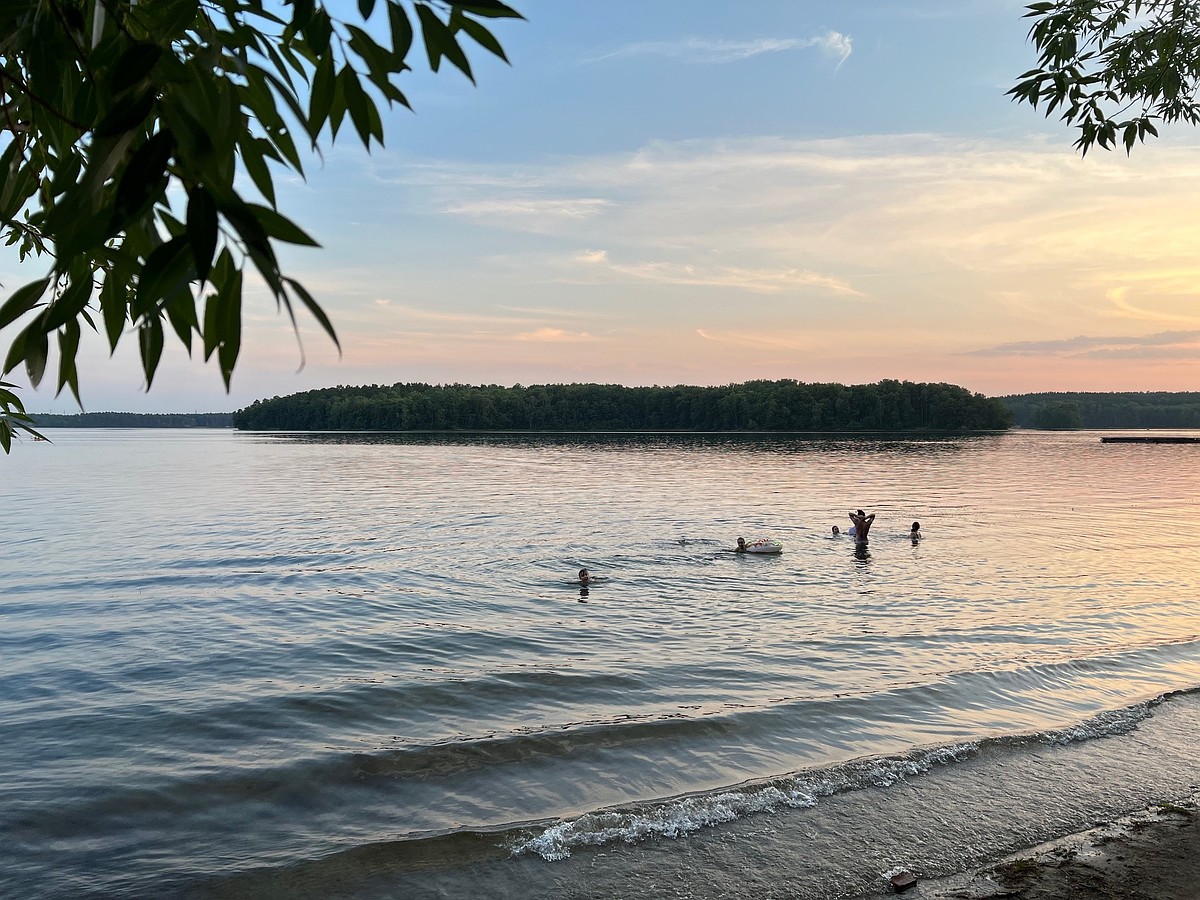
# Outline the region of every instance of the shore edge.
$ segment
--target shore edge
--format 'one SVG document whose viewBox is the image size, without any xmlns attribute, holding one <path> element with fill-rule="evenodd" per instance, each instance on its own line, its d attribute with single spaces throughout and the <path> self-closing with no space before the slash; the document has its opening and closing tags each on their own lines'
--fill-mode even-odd
<svg viewBox="0 0 1200 900">
<path fill-rule="evenodd" d="M 902 895 L 913 900 L 992 900 L 997 897 L 1024 900 L 1194 900 L 1200 896 L 1200 789 L 1185 799 L 1162 802 L 1076 834 L 1024 850 L 984 867 L 944 878 L 923 880 Z"/>
</svg>

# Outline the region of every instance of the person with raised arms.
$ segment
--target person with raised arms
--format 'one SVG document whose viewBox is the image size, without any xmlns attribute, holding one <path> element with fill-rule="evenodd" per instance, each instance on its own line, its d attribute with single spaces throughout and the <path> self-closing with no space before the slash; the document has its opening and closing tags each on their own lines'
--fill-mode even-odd
<svg viewBox="0 0 1200 900">
<path fill-rule="evenodd" d="M 863 544 L 867 543 L 869 530 L 875 518 L 875 514 L 865 515 L 862 509 L 859 509 L 854 512 L 849 513 L 849 517 L 854 526 L 854 535 L 856 543 Z"/>
</svg>

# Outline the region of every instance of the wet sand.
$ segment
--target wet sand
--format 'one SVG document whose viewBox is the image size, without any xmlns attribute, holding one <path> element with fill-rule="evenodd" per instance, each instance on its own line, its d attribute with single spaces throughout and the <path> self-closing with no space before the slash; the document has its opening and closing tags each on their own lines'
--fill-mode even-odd
<svg viewBox="0 0 1200 900">
<path fill-rule="evenodd" d="M 1185 800 L 1163 803 L 1083 832 L 1014 855 L 996 864 L 948 878 L 922 881 L 902 895 L 913 900 L 988 900 L 995 897 L 1022 900 L 1198 900 L 1200 890 L 1200 791 Z"/>
</svg>

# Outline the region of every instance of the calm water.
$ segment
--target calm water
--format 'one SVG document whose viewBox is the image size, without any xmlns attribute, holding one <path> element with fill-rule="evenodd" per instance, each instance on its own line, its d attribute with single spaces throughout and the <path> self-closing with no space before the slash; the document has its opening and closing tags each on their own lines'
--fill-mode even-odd
<svg viewBox="0 0 1200 900">
<path fill-rule="evenodd" d="M 1144 804 L 1198 789 L 1191 739 L 1200 727 L 1200 522 L 1193 513 L 1200 480 L 1200 445 L 1102 445 L 1094 432 L 907 441 L 630 437 L 395 439 L 377 436 L 287 436 L 198 431 L 61 430 L 0 460 L 0 506 L 8 515 L 0 555 L 0 887 L 4 896 L 387 897 L 854 897 L 879 891 L 892 867 L 942 874 Z M 856 506 L 878 513 L 866 554 L 829 533 Z M 779 558 L 725 553 L 739 535 L 783 540 Z M 605 580 L 584 592 L 571 580 L 582 565 Z M 915 518 L 926 536 L 918 546 L 906 534 Z"/>
</svg>

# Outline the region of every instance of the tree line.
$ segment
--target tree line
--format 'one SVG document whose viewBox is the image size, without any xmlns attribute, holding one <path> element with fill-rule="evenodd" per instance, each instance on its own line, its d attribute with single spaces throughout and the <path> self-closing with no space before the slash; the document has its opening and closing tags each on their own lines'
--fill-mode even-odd
<svg viewBox="0 0 1200 900">
<path fill-rule="evenodd" d="M 715 387 L 685 386 L 630 387 L 610 384 L 552 384 L 527 386 L 406 384 L 332 387 L 261 400 L 233 414 L 234 427 L 243 430 L 329 430 L 432 431 L 457 430 L 548 431 L 966 431 L 1006 429 L 1012 423 L 1007 409 L 998 401 L 950 384 L 886 380 L 867 385 L 807 384 L 793 380 L 757 381 Z"/>
<path fill-rule="evenodd" d="M 35 426 L 39 428 L 71 427 L 158 428 L 232 428 L 233 413 L 170 413 L 160 414 L 121 412 L 96 412 L 75 414 L 36 414 L 33 418 Z"/>
<path fill-rule="evenodd" d="M 1200 392 L 1050 392 L 1006 396 L 999 399 L 1011 413 L 1015 424 L 1020 427 L 1061 429 L 1078 428 L 1200 428 Z"/>
</svg>

